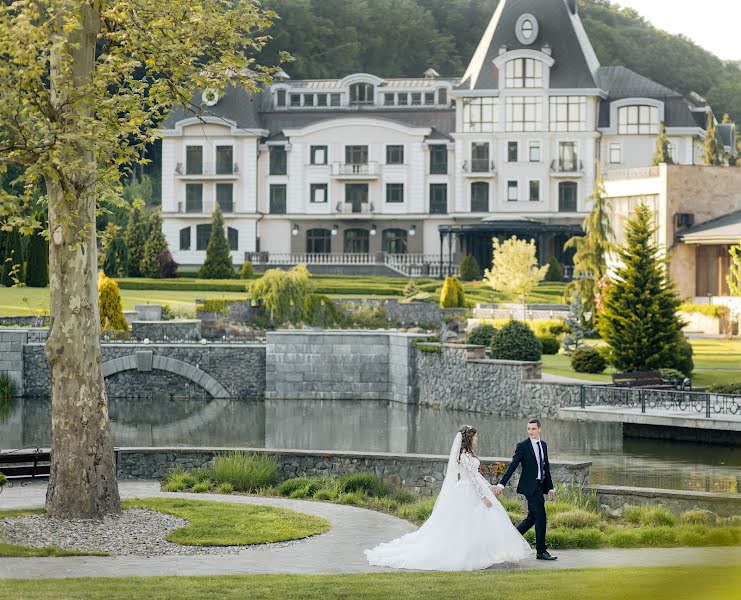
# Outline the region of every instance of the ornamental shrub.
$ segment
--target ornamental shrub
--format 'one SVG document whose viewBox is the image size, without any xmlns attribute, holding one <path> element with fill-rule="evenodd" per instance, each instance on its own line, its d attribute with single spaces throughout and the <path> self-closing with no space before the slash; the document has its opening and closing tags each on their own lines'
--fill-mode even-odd
<svg viewBox="0 0 741 600">
<path fill-rule="evenodd" d="M 541 343 L 526 324 L 519 321 L 514 320 L 507 323 L 493 335 L 491 343 L 491 355 L 493 359 L 521 361 L 540 361 L 542 353 Z"/>
<path fill-rule="evenodd" d="M 593 374 L 602 373 L 607 366 L 605 359 L 596 348 L 585 346 L 574 351 L 571 357 L 571 365 L 575 372 L 582 373 L 589 373 Z"/>
</svg>

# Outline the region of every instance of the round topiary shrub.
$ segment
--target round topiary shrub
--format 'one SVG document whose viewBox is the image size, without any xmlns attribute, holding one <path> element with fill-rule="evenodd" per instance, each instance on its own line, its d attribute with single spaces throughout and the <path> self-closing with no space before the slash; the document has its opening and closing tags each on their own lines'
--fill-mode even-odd
<svg viewBox="0 0 741 600">
<path fill-rule="evenodd" d="M 542 352 L 541 343 L 529 327 L 524 323 L 513 320 L 506 324 L 492 336 L 491 349 L 491 358 L 499 360 L 530 361 L 535 362 L 541 359 Z"/>
<path fill-rule="evenodd" d="M 498 331 L 494 326 L 487 324 L 483 324 L 476 327 L 469 333 L 467 341 L 468 344 L 485 346 L 490 346 L 493 335 Z"/>
<path fill-rule="evenodd" d="M 605 359 L 596 348 L 590 347 L 581 347 L 572 354 L 571 361 L 571 365 L 574 370 L 579 373 L 586 373 L 595 374 L 602 373 L 607 366 Z"/>
<path fill-rule="evenodd" d="M 556 355 L 559 351 L 561 346 L 560 342 L 556 337 L 552 336 L 541 336 L 538 338 L 542 347 L 542 354 L 547 355 Z"/>
</svg>

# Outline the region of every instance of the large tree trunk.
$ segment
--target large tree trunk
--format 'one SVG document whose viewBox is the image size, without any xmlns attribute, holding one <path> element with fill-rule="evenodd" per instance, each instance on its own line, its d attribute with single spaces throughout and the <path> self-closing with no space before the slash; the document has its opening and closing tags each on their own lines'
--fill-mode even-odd
<svg viewBox="0 0 741 600">
<path fill-rule="evenodd" d="M 64 146 L 71 172 L 46 176 L 49 210 L 50 254 L 50 330 L 46 351 L 51 369 L 52 393 L 52 451 L 51 472 L 46 501 L 47 514 L 56 518 L 99 518 L 107 514 L 121 512 L 104 382 L 101 365 L 100 328 L 97 286 L 97 256 L 95 223 L 96 201 L 94 185 L 95 157 L 90 151 L 76 146 L 73 140 Z M 59 109 L 61 126 L 73 133 L 75 123 L 95 109 L 80 100 L 69 102 L 70 94 L 91 81 L 94 67 L 96 35 L 99 29 L 99 12 L 95 2 L 80 2 L 83 30 L 69 35 L 64 49 L 71 58 L 71 70 L 64 69 L 61 54 L 52 54 L 51 63 L 52 100 Z"/>
</svg>

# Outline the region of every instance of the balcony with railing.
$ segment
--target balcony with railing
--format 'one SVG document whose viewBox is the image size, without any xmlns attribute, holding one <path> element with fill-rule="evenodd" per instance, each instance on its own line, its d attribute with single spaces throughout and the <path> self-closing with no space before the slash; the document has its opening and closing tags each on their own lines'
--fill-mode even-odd
<svg viewBox="0 0 741 600">
<path fill-rule="evenodd" d="M 380 172 L 379 166 L 377 162 L 367 162 L 365 163 L 332 163 L 331 175 L 337 179 L 356 180 L 378 179 Z"/>
<path fill-rule="evenodd" d="M 553 177 L 581 177 L 584 169 L 582 161 L 575 158 L 571 159 L 561 159 L 552 161 L 550 169 Z"/>
<path fill-rule="evenodd" d="M 191 215 L 197 216 L 212 215 L 216 204 L 214 201 L 202 201 L 204 202 L 196 203 L 178 202 L 174 211 L 164 211 L 165 213 Z M 235 212 L 233 203 L 229 202 L 219 202 L 221 212 L 228 215 Z"/>
<path fill-rule="evenodd" d="M 473 160 L 463 162 L 462 169 L 465 177 L 473 177 L 478 178 L 493 177 L 496 173 L 495 163 L 487 159 L 471 159 Z"/>
<path fill-rule="evenodd" d="M 373 202 L 338 202 L 335 206 L 335 212 L 342 214 L 364 214 L 366 215 L 374 213 L 375 209 Z"/>
<path fill-rule="evenodd" d="M 225 163 L 219 162 L 213 163 L 205 162 L 197 165 L 191 164 L 187 166 L 182 163 L 177 163 L 175 170 L 175 176 L 180 179 L 191 180 L 216 179 L 237 179 L 239 175 L 239 168 L 237 163 Z"/>
</svg>

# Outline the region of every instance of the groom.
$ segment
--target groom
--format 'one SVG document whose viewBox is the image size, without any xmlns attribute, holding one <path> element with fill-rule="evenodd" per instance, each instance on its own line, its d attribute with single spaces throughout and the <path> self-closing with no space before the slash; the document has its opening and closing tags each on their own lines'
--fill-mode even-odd
<svg viewBox="0 0 741 600">
<path fill-rule="evenodd" d="M 516 527 L 522 536 L 535 525 L 536 537 L 536 558 L 542 560 L 554 560 L 558 558 L 549 554 L 546 549 L 546 514 L 544 500 L 544 494 L 548 494 L 548 499 L 552 501 L 555 497 L 555 492 L 551 477 L 546 443 L 540 439 L 542 427 L 539 419 L 533 418 L 527 423 L 527 430 L 529 438 L 519 443 L 508 469 L 497 486 L 492 486 L 492 491 L 498 496 L 503 492 L 518 465 L 522 463 L 522 469 L 517 489 L 518 493 L 526 496 L 528 507 L 527 517 Z"/>
</svg>

